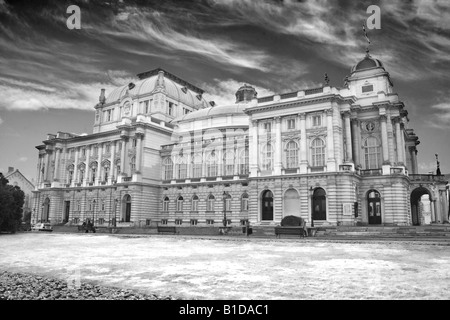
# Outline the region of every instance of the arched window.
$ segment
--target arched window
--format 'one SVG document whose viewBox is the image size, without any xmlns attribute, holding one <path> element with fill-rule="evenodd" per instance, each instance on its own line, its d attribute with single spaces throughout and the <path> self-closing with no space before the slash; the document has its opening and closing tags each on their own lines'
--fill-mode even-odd
<svg viewBox="0 0 450 320">
<path fill-rule="evenodd" d="M 78 179 L 79 183 L 83 183 L 84 180 L 85 170 L 86 167 L 84 163 L 83 163 L 79 165 L 78 170 L 79 168 Z"/>
<path fill-rule="evenodd" d="M 198 154 L 193 157 L 193 177 L 196 178 L 200 178 L 202 175 L 202 163 L 203 165 L 202 156 Z"/>
<path fill-rule="evenodd" d="M 183 211 L 183 204 L 184 200 L 182 196 L 179 196 L 177 199 L 177 211 Z"/>
<path fill-rule="evenodd" d="M 298 166 L 298 146 L 296 142 L 294 141 L 289 141 L 287 145 L 286 146 L 286 167 L 289 168 L 297 168 Z"/>
<path fill-rule="evenodd" d="M 267 143 L 264 147 L 262 151 L 262 168 L 263 170 L 267 170 L 269 171 L 273 169 L 273 148 L 271 144 L 269 143 Z"/>
<path fill-rule="evenodd" d="M 207 211 L 214 211 L 215 205 L 215 198 L 212 194 L 208 196 L 207 201 Z"/>
<path fill-rule="evenodd" d="M 232 198 L 230 194 L 226 193 L 228 194 L 224 195 L 224 207 L 225 205 L 224 210 L 227 211 L 231 211 Z"/>
<path fill-rule="evenodd" d="M 187 160 L 185 156 L 183 156 L 178 159 L 178 179 L 186 179 L 187 177 L 187 171 L 188 167 L 187 164 Z"/>
<path fill-rule="evenodd" d="M 231 176 L 229 175 L 234 175 L 234 152 L 230 151 L 228 151 L 227 153 L 226 151 L 224 162 L 224 175 Z"/>
<path fill-rule="evenodd" d="M 218 175 L 217 168 L 218 170 L 217 163 L 217 157 L 214 150 L 207 156 L 206 163 L 206 168 L 207 176 L 210 177 L 214 177 Z"/>
<path fill-rule="evenodd" d="M 136 170 L 136 157 L 134 156 L 132 157 L 131 157 L 130 161 L 130 165 L 131 173 L 134 173 Z"/>
<path fill-rule="evenodd" d="M 115 166 L 116 176 L 119 176 L 121 172 L 121 168 L 120 164 L 121 160 L 119 159 L 117 159 L 115 163 Z"/>
<path fill-rule="evenodd" d="M 163 210 L 164 212 L 168 212 L 169 210 L 169 202 L 170 202 L 168 197 L 165 197 L 163 201 Z"/>
<path fill-rule="evenodd" d="M 365 140 L 364 144 L 365 168 L 366 169 L 373 169 L 380 168 L 381 164 L 380 147 L 380 145 L 377 138 L 373 137 L 369 137 Z"/>
<path fill-rule="evenodd" d="M 67 169 L 67 184 L 71 184 L 72 180 L 73 180 L 74 166 L 75 165 L 69 165 Z"/>
<path fill-rule="evenodd" d="M 171 180 L 173 176 L 173 163 L 171 157 L 166 157 L 163 161 L 163 180 Z"/>
<path fill-rule="evenodd" d="M 248 211 L 249 205 L 249 197 L 247 193 L 244 193 L 241 197 L 241 211 Z"/>
<path fill-rule="evenodd" d="M 107 161 L 104 161 L 102 166 L 103 168 L 103 181 L 105 182 L 107 181 L 109 177 L 110 168 L 111 164 L 110 166 L 110 161 L 106 160 Z"/>
<path fill-rule="evenodd" d="M 97 167 L 98 165 L 96 161 L 92 162 L 90 166 L 91 172 L 90 182 L 95 182 L 97 171 Z"/>
<path fill-rule="evenodd" d="M 314 167 L 321 167 L 325 166 L 325 144 L 323 140 L 319 138 L 317 138 L 312 141 L 311 145 L 312 165 Z"/>
<path fill-rule="evenodd" d="M 194 195 L 192 199 L 192 211 L 198 211 L 198 205 L 199 199 L 197 195 Z"/>
<path fill-rule="evenodd" d="M 130 222 L 131 220 L 131 196 L 128 194 L 123 197 L 123 210 L 122 221 L 126 222 Z"/>
<path fill-rule="evenodd" d="M 248 174 L 249 172 L 249 152 L 248 148 L 241 150 L 239 160 L 239 174 Z"/>
</svg>

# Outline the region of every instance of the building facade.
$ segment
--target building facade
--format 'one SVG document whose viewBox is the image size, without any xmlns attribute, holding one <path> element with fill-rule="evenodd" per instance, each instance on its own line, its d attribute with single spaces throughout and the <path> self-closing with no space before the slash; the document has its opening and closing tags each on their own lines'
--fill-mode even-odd
<svg viewBox="0 0 450 320">
<path fill-rule="evenodd" d="M 276 225 L 287 215 L 301 216 L 313 225 L 419 225 L 428 222 L 422 214 L 420 199 L 425 193 L 429 197 L 431 212 L 430 222 L 441 223 L 448 222 L 448 203 L 445 176 L 418 174 L 417 155 L 418 137 L 409 126 L 408 112 L 394 90 L 391 79 L 381 62 L 368 54 L 354 66 L 341 88 L 329 86 L 327 78 L 323 87 L 258 98 L 254 87 L 245 85 L 237 90 L 235 104 L 218 106 L 203 99 L 203 90 L 161 69 L 138 74 L 139 81 L 115 89 L 106 97 L 103 89 L 96 107 L 93 134 L 77 135 L 61 132 L 49 134 L 43 144 L 38 146 L 39 156 L 34 203 L 37 219 L 58 223 L 79 223 L 88 218 L 100 225 L 140 226 L 162 224 L 185 226 L 241 225 L 248 221 L 254 225 Z"/>
<path fill-rule="evenodd" d="M 24 176 L 18 169 L 14 169 L 14 167 L 8 167 L 8 171 L 5 176 L 6 179 L 8 179 L 10 185 L 17 186 L 23 191 L 25 196 L 23 205 L 22 210 L 23 215 L 28 214 L 32 212 L 33 200 L 32 202 L 33 196 L 33 192 L 35 189 L 35 185 Z"/>
</svg>

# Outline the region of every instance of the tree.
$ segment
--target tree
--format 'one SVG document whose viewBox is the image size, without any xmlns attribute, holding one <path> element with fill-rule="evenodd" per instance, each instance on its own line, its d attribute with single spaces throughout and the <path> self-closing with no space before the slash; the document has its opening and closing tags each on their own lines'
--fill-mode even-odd
<svg viewBox="0 0 450 320">
<path fill-rule="evenodd" d="M 9 181 L 0 172 L 0 231 L 4 231 L 13 232 L 17 231 L 21 221 L 22 217 L 22 209 L 24 202 L 25 195 L 23 191 L 19 187 L 10 185 L 8 183 Z"/>
</svg>

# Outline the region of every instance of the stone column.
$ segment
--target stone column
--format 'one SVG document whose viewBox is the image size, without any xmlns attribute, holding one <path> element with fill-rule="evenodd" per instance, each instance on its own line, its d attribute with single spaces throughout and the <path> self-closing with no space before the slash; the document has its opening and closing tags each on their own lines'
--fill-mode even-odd
<svg viewBox="0 0 450 320">
<path fill-rule="evenodd" d="M 332 172 L 336 171 L 336 164 L 334 156 L 334 148 L 333 127 L 333 109 L 331 108 L 326 110 L 327 120 L 327 153 L 328 157 L 327 164 L 327 170 L 328 172 Z"/>
<path fill-rule="evenodd" d="M 352 139 L 354 155 L 353 159 L 355 164 L 355 166 L 360 166 L 360 152 L 361 148 L 360 139 L 359 120 L 356 118 L 352 118 L 351 121 L 353 131 L 352 134 L 353 134 Z"/>
<path fill-rule="evenodd" d="M 121 171 L 121 176 L 126 176 L 126 172 L 125 168 L 126 162 L 126 153 L 128 137 L 126 136 L 121 136 L 122 139 L 121 144 L 122 142 L 121 159 L 120 169 Z"/>
<path fill-rule="evenodd" d="M 389 164 L 389 156 L 388 147 L 388 143 L 387 124 L 386 126 L 387 119 L 386 115 L 380 115 L 381 132 L 382 144 L 382 148 L 383 164 Z"/>
<path fill-rule="evenodd" d="M 437 221 L 435 213 L 434 202 L 436 200 L 432 200 L 430 199 L 431 216 L 431 220 L 432 222 L 436 222 Z"/>
<path fill-rule="evenodd" d="M 307 145 L 306 124 L 306 113 L 301 113 L 297 116 L 299 116 L 300 130 L 300 173 L 307 173 L 308 161 Z"/>
<path fill-rule="evenodd" d="M 51 151 L 47 150 L 46 149 L 45 160 L 45 165 L 44 178 L 44 182 L 49 181 L 50 169 L 49 171 L 51 163 L 50 159 Z"/>
<path fill-rule="evenodd" d="M 97 164 L 97 172 L 95 184 L 97 185 L 101 184 L 98 182 L 102 181 L 102 165 L 101 165 L 103 150 L 103 145 L 101 142 L 98 147 Z"/>
<path fill-rule="evenodd" d="M 38 158 L 37 172 L 36 181 L 36 185 L 39 189 L 40 186 L 42 174 L 41 168 L 42 169 L 43 158 L 39 153 Z"/>
<path fill-rule="evenodd" d="M 353 162 L 352 142 L 351 130 L 350 123 L 350 117 L 351 113 L 349 111 L 345 111 L 347 112 L 344 112 L 344 123 L 345 127 L 346 147 L 346 156 L 345 161 L 348 162 Z"/>
<path fill-rule="evenodd" d="M 448 205 L 447 201 L 446 190 L 439 190 L 439 194 L 440 196 L 439 198 L 441 205 L 440 204 L 441 212 L 442 222 L 448 222 Z"/>
<path fill-rule="evenodd" d="M 387 113 L 387 130 L 388 140 L 389 158 L 389 162 L 390 162 L 392 166 L 395 162 L 394 140 L 393 137 L 393 128 L 392 121 L 391 117 L 389 113 Z"/>
<path fill-rule="evenodd" d="M 85 161 L 86 166 L 84 176 L 84 186 L 88 185 L 89 181 L 90 161 L 90 145 L 89 145 L 87 146 L 86 147 L 86 163 Z"/>
<path fill-rule="evenodd" d="M 79 149 L 77 146 L 75 149 L 74 170 L 73 175 L 71 186 L 75 186 L 75 183 L 78 182 L 78 167 Z"/>
<path fill-rule="evenodd" d="M 403 150 L 402 138 L 402 134 L 400 124 L 400 119 L 399 117 L 395 117 L 394 119 L 395 123 L 396 137 L 397 159 L 397 163 L 400 165 L 404 165 L 404 161 L 405 162 L 402 150 Z"/>
<path fill-rule="evenodd" d="M 137 174 L 141 174 L 142 172 L 141 168 L 142 162 L 142 140 L 144 136 L 144 134 L 142 133 L 136 133 L 137 144 L 136 149 L 136 172 Z"/>
<path fill-rule="evenodd" d="M 59 165 L 61 152 L 61 148 L 55 148 L 55 165 L 53 175 L 53 179 L 54 181 L 58 181 L 59 177 Z"/>
<path fill-rule="evenodd" d="M 115 177 L 115 162 L 114 164 L 115 155 L 116 149 L 115 151 L 116 145 L 116 141 L 111 141 L 111 145 L 110 150 L 111 154 L 110 155 L 110 168 L 109 175 L 108 179 L 107 184 L 111 184 L 113 179 L 117 179 L 117 177 Z"/>
<path fill-rule="evenodd" d="M 251 143 L 251 147 L 249 149 L 249 162 L 250 176 L 255 178 L 258 174 L 258 122 L 255 120 L 251 120 L 250 127 L 250 134 L 252 139 Z"/>
<path fill-rule="evenodd" d="M 442 214 L 440 208 L 439 197 L 436 198 L 438 199 L 433 200 L 435 209 L 435 212 L 436 222 L 442 223 L 443 222 L 442 218 Z"/>
<path fill-rule="evenodd" d="M 282 151 L 281 130 L 281 117 L 275 117 L 275 138 L 274 159 L 274 174 L 277 175 L 281 175 L 282 161 Z"/>
</svg>

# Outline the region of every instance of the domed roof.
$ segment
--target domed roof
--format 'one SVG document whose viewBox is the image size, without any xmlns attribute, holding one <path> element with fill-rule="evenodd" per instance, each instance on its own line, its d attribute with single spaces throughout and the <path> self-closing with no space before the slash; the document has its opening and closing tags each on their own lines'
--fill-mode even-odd
<svg viewBox="0 0 450 320">
<path fill-rule="evenodd" d="M 210 107 L 201 109 L 187 114 L 179 117 L 173 120 L 172 122 L 189 121 L 189 120 L 205 118 L 211 117 L 215 117 L 231 115 L 245 115 L 244 110 L 249 105 L 245 104 L 235 104 L 231 105 L 227 105 Z"/>
<path fill-rule="evenodd" d="M 187 83 L 180 79 L 179 83 L 171 79 L 179 79 L 169 73 L 165 72 L 161 69 L 156 69 L 157 73 L 153 72 L 149 77 L 133 82 L 134 86 L 130 90 L 128 84 L 114 89 L 107 97 L 105 102 L 106 104 L 118 102 L 126 95 L 127 91 L 130 96 L 135 96 L 139 97 L 145 95 L 151 94 L 158 86 L 165 90 L 166 94 L 170 97 L 189 106 L 200 106 L 204 107 L 208 105 L 206 100 L 202 96 L 203 91 L 194 87 L 194 86 Z M 194 92 L 192 88 L 196 89 Z"/>
<path fill-rule="evenodd" d="M 377 68 L 384 68 L 380 60 L 372 58 L 369 54 L 366 54 L 366 56 L 354 66 L 352 67 L 351 72 L 359 71 L 368 69 Z"/>
</svg>

